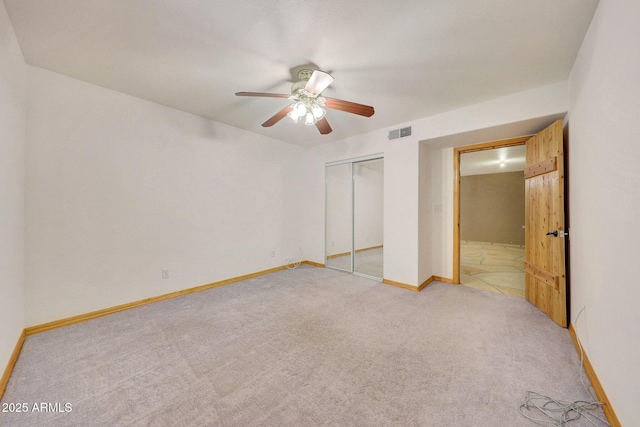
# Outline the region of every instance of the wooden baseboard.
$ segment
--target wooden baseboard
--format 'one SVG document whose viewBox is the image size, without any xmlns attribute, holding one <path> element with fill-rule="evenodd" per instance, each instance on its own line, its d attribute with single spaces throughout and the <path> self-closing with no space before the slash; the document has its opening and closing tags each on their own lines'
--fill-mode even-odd
<svg viewBox="0 0 640 427">
<path fill-rule="evenodd" d="M 326 256 L 327 260 L 336 258 L 346 256 L 351 254 L 351 252 L 342 252 L 344 253 L 339 253 L 328 255 Z"/>
<path fill-rule="evenodd" d="M 369 247 L 365 248 L 357 249 L 356 248 L 355 253 L 358 253 L 370 250 L 381 248 L 383 248 L 383 245 L 378 245 L 376 246 Z M 327 255 L 326 259 L 331 259 L 339 257 L 346 256 L 351 254 L 351 252 L 342 252 L 344 253 L 340 253 L 329 255 Z"/>
<path fill-rule="evenodd" d="M 388 279 L 384 279 L 383 278 L 382 283 L 393 286 L 414 291 L 418 291 L 418 287 L 413 285 L 406 284 L 401 282 L 393 281 Z"/>
<path fill-rule="evenodd" d="M 419 286 L 418 287 L 417 291 L 421 291 L 422 290 L 428 285 L 434 281 L 436 280 L 434 276 L 431 276 L 426 280 Z"/>
<path fill-rule="evenodd" d="M 359 253 L 370 250 L 376 249 L 383 248 L 383 245 L 377 245 L 375 246 L 358 249 L 355 250 L 355 253 Z"/>
<path fill-rule="evenodd" d="M 387 279 L 382 279 L 382 283 L 414 291 L 419 292 L 425 288 L 429 284 L 435 280 L 433 275 L 418 286 L 411 285 Z"/>
<path fill-rule="evenodd" d="M 457 284 L 455 283 L 454 283 L 453 279 L 446 278 L 439 276 L 432 276 L 434 281 L 436 281 L 451 284 Z"/>
<path fill-rule="evenodd" d="M 177 297 L 218 287 L 244 280 L 286 269 L 285 265 L 273 268 L 208 284 L 182 290 L 120 305 L 91 312 L 25 328 L 25 332 L 27 336 L 79 323 L 118 312 Z M 319 267 L 324 267 L 324 265 L 308 261 L 302 261 L 302 263 Z"/>
<path fill-rule="evenodd" d="M 612 427 L 621 427 L 621 424 L 615 413 L 607 396 L 590 362 L 587 356 L 584 352 L 578 339 L 573 324 L 569 323 L 568 330 L 576 348 L 579 354 L 582 354 L 583 358 L 583 365 L 585 372 L 593 387 L 597 398 L 599 401 L 604 403 L 603 409 L 609 422 Z"/>
<path fill-rule="evenodd" d="M 301 264 L 304 264 L 313 266 L 321 268 L 325 268 L 325 264 L 315 262 L 307 260 L 303 261 L 302 260 Z"/>
<path fill-rule="evenodd" d="M 26 337 L 26 333 L 24 329 L 20 335 L 17 343 L 11 356 L 9 360 L 2 376 L 0 379 L 0 401 L 2 398 L 5 390 L 8 383 L 14 367 L 16 363 Z"/>
</svg>

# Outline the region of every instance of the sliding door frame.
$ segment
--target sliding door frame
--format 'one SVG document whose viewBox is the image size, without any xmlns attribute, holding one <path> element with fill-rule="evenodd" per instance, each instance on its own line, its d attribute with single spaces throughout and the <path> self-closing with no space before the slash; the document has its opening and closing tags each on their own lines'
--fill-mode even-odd
<svg viewBox="0 0 640 427">
<path fill-rule="evenodd" d="M 347 271 L 338 268 L 329 266 L 327 254 L 327 228 L 328 208 L 327 168 L 333 166 L 347 164 L 351 164 L 351 186 L 350 190 L 351 194 L 351 238 L 350 273 L 356 275 L 368 278 L 375 280 L 382 281 L 383 277 L 377 277 L 364 274 L 355 271 L 355 184 L 354 180 L 355 172 L 355 164 L 371 160 L 384 159 L 383 152 L 370 155 L 334 161 L 325 163 L 325 204 L 324 251 L 324 263 L 326 268 L 330 268 L 342 271 Z"/>
</svg>

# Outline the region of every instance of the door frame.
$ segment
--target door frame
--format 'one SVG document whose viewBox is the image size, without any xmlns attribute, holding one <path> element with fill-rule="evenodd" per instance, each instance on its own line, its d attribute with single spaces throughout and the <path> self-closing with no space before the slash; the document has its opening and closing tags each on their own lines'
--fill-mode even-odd
<svg viewBox="0 0 640 427">
<path fill-rule="evenodd" d="M 345 164 L 350 164 L 351 168 L 351 185 L 350 189 L 351 197 L 351 239 L 350 272 L 351 274 L 379 281 L 383 281 L 383 277 L 375 277 L 354 271 L 355 253 L 355 230 L 354 226 L 355 222 L 355 199 L 354 172 L 355 164 L 372 160 L 380 159 L 384 161 L 384 153 L 373 154 L 334 161 L 326 162 L 324 166 L 325 177 L 324 182 L 325 189 L 324 224 L 324 244 L 323 246 L 325 267 L 335 269 L 341 271 L 346 271 L 328 265 L 327 248 L 327 219 L 328 215 L 327 200 L 327 168 L 333 166 Z"/>
<path fill-rule="evenodd" d="M 461 154 L 500 148 L 523 145 L 530 139 L 532 135 L 518 137 L 509 139 L 464 146 L 454 148 L 453 159 L 454 174 L 453 197 L 453 284 L 460 284 L 460 177 L 460 162 Z"/>
</svg>

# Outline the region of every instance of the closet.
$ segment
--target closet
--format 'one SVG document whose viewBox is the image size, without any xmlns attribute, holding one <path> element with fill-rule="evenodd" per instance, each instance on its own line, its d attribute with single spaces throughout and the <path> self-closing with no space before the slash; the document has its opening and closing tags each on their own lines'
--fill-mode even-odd
<svg viewBox="0 0 640 427">
<path fill-rule="evenodd" d="M 325 228 L 325 266 L 380 280 L 383 276 L 383 218 L 384 160 L 380 154 L 360 158 L 328 163 L 326 167 Z"/>
</svg>

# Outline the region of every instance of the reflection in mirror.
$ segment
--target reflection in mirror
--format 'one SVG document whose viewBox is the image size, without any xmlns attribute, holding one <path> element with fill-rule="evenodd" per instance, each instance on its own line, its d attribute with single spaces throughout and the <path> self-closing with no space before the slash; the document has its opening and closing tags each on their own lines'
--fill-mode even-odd
<svg viewBox="0 0 640 427">
<path fill-rule="evenodd" d="M 351 250 L 352 246 L 352 194 L 351 163 L 346 163 L 326 167 L 326 220 L 325 247 L 326 255 L 325 266 L 352 272 Z"/>
<path fill-rule="evenodd" d="M 383 192 L 384 164 L 383 159 L 375 159 L 361 162 L 354 163 L 354 227 L 354 243 L 355 247 L 354 258 L 354 272 L 382 279 L 383 267 Z"/>
</svg>

